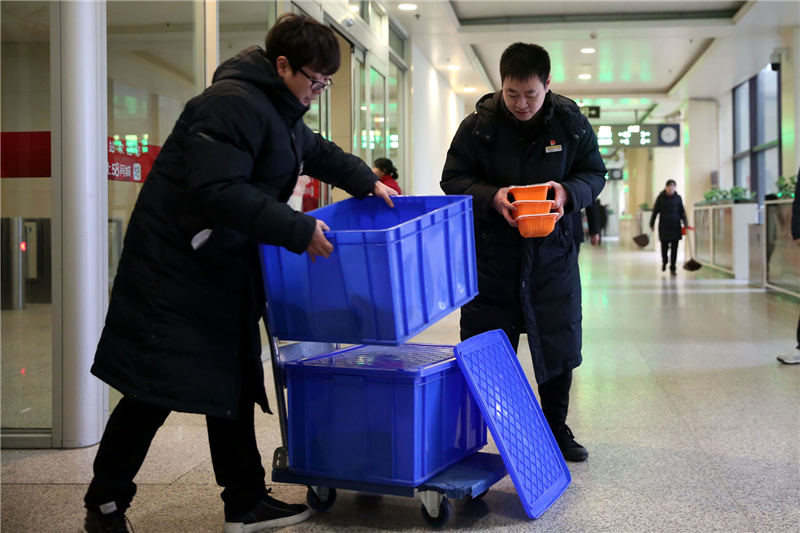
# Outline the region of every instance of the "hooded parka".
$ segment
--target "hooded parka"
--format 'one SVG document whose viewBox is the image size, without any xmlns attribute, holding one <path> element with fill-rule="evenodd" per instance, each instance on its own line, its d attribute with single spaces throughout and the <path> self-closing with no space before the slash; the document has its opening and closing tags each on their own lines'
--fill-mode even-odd
<svg viewBox="0 0 800 533">
<path fill-rule="evenodd" d="M 463 120 L 448 150 L 441 185 L 446 194 L 468 194 L 473 195 L 479 295 L 462 308 L 461 325 L 462 337 L 499 327 L 511 337 L 527 332 L 537 382 L 541 384 L 581 364 L 581 297 L 576 245 L 573 236 L 573 213 L 591 204 L 603 188 L 605 169 L 592 128 L 573 101 L 551 92 L 547 93 L 533 124 L 519 122 L 505 109 L 500 92 L 481 97 L 475 112 Z M 542 183 L 552 180 L 560 182 L 569 194 L 564 215 L 557 223 L 554 232 L 543 238 L 522 238 L 517 228 L 511 227 L 493 207 L 493 198 L 499 189 L 506 186 Z"/>
<path fill-rule="evenodd" d="M 657 216 L 659 217 L 658 234 L 659 232 L 659 241 L 666 242 L 681 240 L 682 236 L 681 225 L 682 221 L 684 226 L 688 226 L 688 222 L 681 197 L 676 191 L 670 196 L 665 191 L 661 191 L 655 202 L 650 221 L 650 227 L 653 227 Z"/>
<path fill-rule="evenodd" d="M 269 411 L 264 385 L 258 324 L 265 302 L 256 242 L 281 245 L 298 254 L 309 246 L 316 224 L 315 218 L 296 212 L 286 205 L 300 173 L 308 174 L 362 197 L 372 192 L 376 178 L 367 165 L 311 131 L 301 119 L 307 108 L 291 93 L 260 47 L 249 48 L 218 67 L 211 86 L 187 103 L 144 184 L 131 215 L 103 329 L 91 372 L 129 397 L 174 410 L 236 419 L 243 386 L 248 389 L 264 411 Z"/>
</svg>

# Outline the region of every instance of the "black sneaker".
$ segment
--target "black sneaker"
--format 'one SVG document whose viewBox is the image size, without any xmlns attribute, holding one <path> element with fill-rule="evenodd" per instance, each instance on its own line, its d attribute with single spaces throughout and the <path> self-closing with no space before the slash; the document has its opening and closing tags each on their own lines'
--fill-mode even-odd
<svg viewBox="0 0 800 533">
<path fill-rule="evenodd" d="M 254 533 L 268 528 L 281 527 L 298 523 L 303 521 L 309 517 L 309 509 L 304 504 L 287 504 L 269 496 L 271 489 L 267 489 L 267 493 L 262 498 L 251 510 L 224 523 L 223 533 Z"/>
<path fill-rule="evenodd" d="M 566 461 L 579 462 L 585 461 L 588 457 L 588 451 L 581 445 L 575 441 L 574 436 L 570 428 L 564 422 L 552 430 L 557 443 Z"/>
<path fill-rule="evenodd" d="M 107 514 L 90 510 L 87 510 L 87 514 L 85 519 L 84 528 L 85 533 L 133 533 L 133 528 L 128 529 L 129 521 L 123 512 L 116 510 Z"/>
<path fill-rule="evenodd" d="M 667 263 L 662 263 L 661 270 L 663 273 L 666 269 Z"/>
</svg>

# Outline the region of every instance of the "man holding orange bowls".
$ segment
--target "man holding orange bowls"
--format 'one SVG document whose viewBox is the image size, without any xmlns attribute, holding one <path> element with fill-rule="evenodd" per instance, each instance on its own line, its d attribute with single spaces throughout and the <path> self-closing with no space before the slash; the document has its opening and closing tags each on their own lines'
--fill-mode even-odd
<svg viewBox="0 0 800 533">
<path fill-rule="evenodd" d="M 606 171 L 592 127 L 573 101 L 550 91 L 550 60 L 547 51 L 536 44 L 514 43 L 504 51 L 500 63 L 502 90 L 480 98 L 475 112 L 463 120 L 450 146 L 440 184 L 445 193 L 473 195 L 479 295 L 461 309 L 460 333 L 462 340 L 489 330 L 503 329 L 514 347 L 518 347 L 520 334 L 527 333 L 543 411 L 566 460 L 585 461 L 589 452 L 578 443 L 566 422 L 573 369 L 581 364 L 582 322 L 580 277 L 571 219 L 564 216 L 589 206 L 603 189 Z"/>
</svg>

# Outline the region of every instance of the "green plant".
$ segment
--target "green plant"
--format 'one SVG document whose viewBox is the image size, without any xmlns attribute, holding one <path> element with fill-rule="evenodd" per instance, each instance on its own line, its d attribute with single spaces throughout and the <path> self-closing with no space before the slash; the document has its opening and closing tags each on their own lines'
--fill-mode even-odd
<svg viewBox="0 0 800 533">
<path fill-rule="evenodd" d="M 715 189 L 711 189 L 713 190 L 706 191 L 704 194 L 704 200 L 707 202 L 712 202 L 718 198 L 719 196 L 719 190 Z"/>
<path fill-rule="evenodd" d="M 647 210 L 651 210 L 651 207 L 648 205 L 650 204 L 646 202 L 638 205 L 639 209 L 643 211 Z"/>
<path fill-rule="evenodd" d="M 749 197 L 748 190 L 743 187 L 739 186 L 735 186 L 731 188 L 730 193 L 731 198 L 736 199 L 744 199 Z"/>
<path fill-rule="evenodd" d="M 788 177 L 779 177 L 776 182 L 776 186 L 779 193 L 784 193 L 784 194 L 793 192 L 797 182 L 797 176 L 792 176 Z"/>
</svg>

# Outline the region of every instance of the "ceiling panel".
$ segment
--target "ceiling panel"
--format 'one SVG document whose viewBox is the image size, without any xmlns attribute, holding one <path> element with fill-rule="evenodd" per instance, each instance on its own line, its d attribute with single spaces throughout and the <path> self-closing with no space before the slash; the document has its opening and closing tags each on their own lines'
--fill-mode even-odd
<svg viewBox="0 0 800 533">
<path fill-rule="evenodd" d="M 746 2 L 740 1 L 674 1 L 666 0 L 654 1 L 650 0 L 601 2 L 597 1 L 533 1 L 507 0 L 502 2 L 479 0 L 452 0 L 453 7 L 460 20 L 483 18 L 555 15 L 596 14 L 604 15 L 615 13 L 668 13 L 672 14 L 738 10 Z"/>
<path fill-rule="evenodd" d="M 678 38 L 668 39 L 630 39 L 600 40 L 595 42 L 583 40 L 530 40 L 546 48 L 550 56 L 552 84 L 555 90 L 573 93 L 583 91 L 594 93 L 643 93 L 652 92 L 665 93 L 691 65 L 693 60 L 709 45 L 710 39 Z M 509 42 L 499 43 L 477 44 L 475 48 L 496 88 L 500 88 L 499 60 Z M 581 54 L 581 49 L 590 45 L 597 49 L 595 54 Z M 592 75 L 590 80 L 578 79 L 581 74 Z"/>
</svg>

